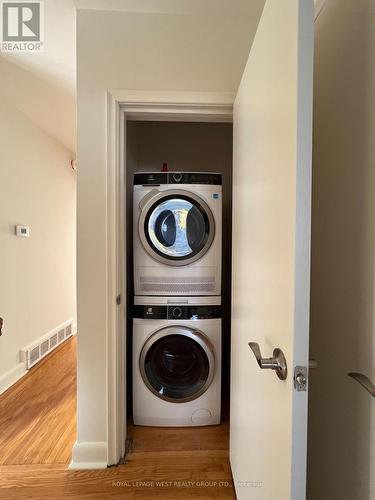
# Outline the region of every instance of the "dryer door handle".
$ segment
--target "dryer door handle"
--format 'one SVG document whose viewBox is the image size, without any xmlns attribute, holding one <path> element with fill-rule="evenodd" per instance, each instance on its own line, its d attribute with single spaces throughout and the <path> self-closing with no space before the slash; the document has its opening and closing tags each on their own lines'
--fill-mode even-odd
<svg viewBox="0 0 375 500">
<path fill-rule="evenodd" d="M 142 198 L 142 199 L 139 203 L 139 207 L 141 211 L 143 210 L 145 206 L 149 203 L 150 200 L 161 192 L 157 189 L 152 189 L 147 195 Z"/>
</svg>

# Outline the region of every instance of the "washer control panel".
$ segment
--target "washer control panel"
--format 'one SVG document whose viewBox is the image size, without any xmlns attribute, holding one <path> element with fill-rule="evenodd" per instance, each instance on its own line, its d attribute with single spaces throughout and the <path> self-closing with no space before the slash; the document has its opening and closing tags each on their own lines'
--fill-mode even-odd
<svg viewBox="0 0 375 500">
<path fill-rule="evenodd" d="M 184 172 L 169 172 L 168 175 L 168 184 L 194 184 L 209 185 L 213 185 L 222 186 L 222 178 L 220 173 L 216 173 Z"/>
<path fill-rule="evenodd" d="M 174 305 L 133 305 L 133 318 L 148 319 L 161 319 L 184 320 L 210 319 L 221 318 L 222 316 L 222 306 L 218 305 L 197 305 L 199 306 L 189 305 L 180 306 Z"/>
<path fill-rule="evenodd" d="M 183 313 L 183 311 L 181 307 L 173 307 L 171 311 L 172 313 L 172 317 L 176 319 L 180 319 L 182 317 Z"/>
</svg>

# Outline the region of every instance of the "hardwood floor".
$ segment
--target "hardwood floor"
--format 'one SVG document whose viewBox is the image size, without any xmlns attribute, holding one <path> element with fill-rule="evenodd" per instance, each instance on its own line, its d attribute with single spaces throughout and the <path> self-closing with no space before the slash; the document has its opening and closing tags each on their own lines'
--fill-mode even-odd
<svg viewBox="0 0 375 500">
<path fill-rule="evenodd" d="M 61 463 L 70 463 L 72 447 L 76 438 L 76 337 L 72 337 L 28 372 L 21 380 L 0 396 L 0 465 L 26 464 Z"/>
<path fill-rule="evenodd" d="M 51 499 L 68 498 L 80 500 L 93 499 L 118 499 L 122 498 L 137 499 L 205 499 L 210 498 L 235 499 L 228 457 L 228 425 L 226 421 L 218 426 L 195 428 L 154 428 L 129 425 L 128 431 L 130 450 L 123 465 L 102 470 L 68 471 L 67 466 L 75 436 L 75 396 L 76 378 L 75 361 L 76 339 L 72 339 L 8 391 L 0 397 L 0 499 Z"/>
</svg>

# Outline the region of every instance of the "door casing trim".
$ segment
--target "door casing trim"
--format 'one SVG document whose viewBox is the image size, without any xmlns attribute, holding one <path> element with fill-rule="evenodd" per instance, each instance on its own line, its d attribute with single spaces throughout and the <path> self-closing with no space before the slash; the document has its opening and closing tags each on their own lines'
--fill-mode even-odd
<svg viewBox="0 0 375 500">
<path fill-rule="evenodd" d="M 216 122 L 233 122 L 233 106 L 235 94 L 226 92 L 146 91 L 114 89 L 107 92 L 106 101 L 106 110 L 107 122 L 106 127 L 107 165 L 106 172 L 107 194 L 107 263 L 106 267 L 107 285 L 107 327 L 106 336 L 107 358 L 107 421 L 108 465 L 117 464 L 125 453 L 126 425 L 126 313 L 127 308 L 126 297 L 126 247 L 125 243 L 126 225 L 125 211 L 126 203 L 125 177 L 126 169 L 126 155 L 125 132 L 126 120 L 153 121 Z"/>
</svg>

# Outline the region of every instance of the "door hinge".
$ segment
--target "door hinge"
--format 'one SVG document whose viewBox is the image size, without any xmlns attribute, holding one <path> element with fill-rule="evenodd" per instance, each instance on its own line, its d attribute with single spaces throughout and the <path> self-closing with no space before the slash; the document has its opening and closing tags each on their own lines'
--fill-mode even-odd
<svg viewBox="0 0 375 500">
<path fill-rule="evenodd" d="M 122 295 L 120 294 L 119 293 L 116 297 L 116 305 L 121 305 L 122 301 Z"/>
</svg>

